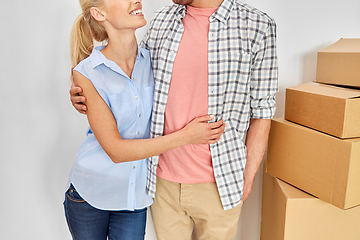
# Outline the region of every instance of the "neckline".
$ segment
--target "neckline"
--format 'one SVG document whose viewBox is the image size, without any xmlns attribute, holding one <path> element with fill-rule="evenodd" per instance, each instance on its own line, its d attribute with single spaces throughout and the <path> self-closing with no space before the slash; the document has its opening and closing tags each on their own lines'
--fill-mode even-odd
<svg viewBox="0 0 360 240">
<path fill-rule="evenodd" d="M 194 14 L 194 15 L 198 15 L 210 17 L 218 8 L 219 7 L 211 8 L 198 8 L 187 5 L 186 8 L 187 13 Z"/>
</svg>

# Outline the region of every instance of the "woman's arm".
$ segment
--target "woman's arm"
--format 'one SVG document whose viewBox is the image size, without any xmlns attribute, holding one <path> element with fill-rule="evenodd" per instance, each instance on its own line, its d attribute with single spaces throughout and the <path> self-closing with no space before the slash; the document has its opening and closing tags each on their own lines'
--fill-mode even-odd
<svg viewBox="0 0 360 240">
<path fill-rule="evenodd" d="M 85 96 L 86 100 L 85 104 L 87 108 L 87 117 L 91 128 L 95 136 L 102 147 L 114 163 L 133 161 L 143 159 L 163 153 L 174 148 L 189 144 L 205 144 L 214 143 L 218 141 L 225 129 L 225 125 L 222 120 L 218 122 L 208 123 L 213 117 L 206 116 L 195 119 L 182 129 L 171 134 L 151 139 L 137 139 L 131 140 L 123 139 L 118 131 L 117 125 L 112 113 L 107 105 L 97 92 L 91 81 L 78 72 L 74 70 L 74 80 L 75 84 L 81 87 L 83 91 L 80 95 Z"/>
</svg>

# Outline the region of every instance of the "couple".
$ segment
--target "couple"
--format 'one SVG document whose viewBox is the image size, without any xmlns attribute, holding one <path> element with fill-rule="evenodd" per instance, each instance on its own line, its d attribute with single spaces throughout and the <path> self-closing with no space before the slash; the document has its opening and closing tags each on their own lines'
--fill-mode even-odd
<svg viewBox="0 0 360 240">
<path fill-rule="evenodd" d="M 158 240 L 190 240 L 194 221 L 198 229 L 200 239 L 231 239 L 235 237 L 241 206 L 250 193 L 255 176 L 266 148 L 270 122 L 275 110 L 275 95 L 277 91 L 277 66 L 275 22 L 261 11 L 233 0 L 173 0 L 174 4 L 157 12 L 146 35 L 138 48 L 134 30 L 146 24 L 141 7 L 141 0 L 79 0 L 83 11 L 76 22 L 72 33 L 72 60 L 74 67 L 73 75 L 75 86 L 70 91 L 73 104 L 81 112 L 86 112 L 90 126 L 86 139 L 80 148 L 70 175 L 64 204 L 66 217 L 73 239 L 145 239 L 146 207 L 150 206 Z M 92 39 L 108 42 L 106 46 L 93 48 Z M 246 143 L 242 142 L 246 133 Z"/>
</svg>

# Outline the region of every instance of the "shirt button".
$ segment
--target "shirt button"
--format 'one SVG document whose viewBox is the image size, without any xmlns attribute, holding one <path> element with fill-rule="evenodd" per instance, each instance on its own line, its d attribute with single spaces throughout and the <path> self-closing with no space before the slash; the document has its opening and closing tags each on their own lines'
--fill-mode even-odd
<svg viewBox="0 0 360 240">
<path fill-rule="evenodd" d="M 132 186 L 135 184 L 131 183 L 131 187 Z"/>
<path fill-rule="evenodd" d="M 139 96 L 135 96 L 135 99 L 139 98 L 137 97 Z"/>
<path fill-rule="evenodd" d="M 141 117 L 141 114 L 139 114 L 139 117 Z"/>
<path fill-rule="evenodd" d="M 140 133 L 141 132 L 137 132 L 138 136 Z"/>
<path fill-rule="evenodd" d="M 133 81 L 135 81 L 135 78 L 132 78 Z"/>
<path fill-rule="evenodd" d="M 133 166 L 133 170 L 134 169 L 137 167 Z"/>
</svg>

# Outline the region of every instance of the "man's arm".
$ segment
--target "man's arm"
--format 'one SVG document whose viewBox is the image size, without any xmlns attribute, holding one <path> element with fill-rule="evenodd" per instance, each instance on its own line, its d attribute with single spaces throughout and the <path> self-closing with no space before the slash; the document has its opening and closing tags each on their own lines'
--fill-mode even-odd
<svg viewBox="0 0 360 240">
<path fill-rule="evenodd" d="M 276 25 L 275 23 L 271 18 L 257 49 L 252 67 L 251 83 L 250 88 L 251 117 L 246 139 L 247 155 L 247 160 L 244 173 L 243 201 L 245 201 L 251 192 L 255 177 L 264 155 L 267 145 L 271 122 L 271 119 L 275 112 L 275 96 L 278 90 L 278 69 L 276 47 Z"/>
<path fill-rule="evenodd" d="M 264 155 L 267 145 L 269 132 L 271 123 L 271 119 L 250 119 L 250 125 L 247 134 L 245 143 L 247 148 L 247 160 L 244 173 L 244 179 L 243 196 L 242 200 L 245 201 L 251 192 L 255 177 Z"/>
</svg>

